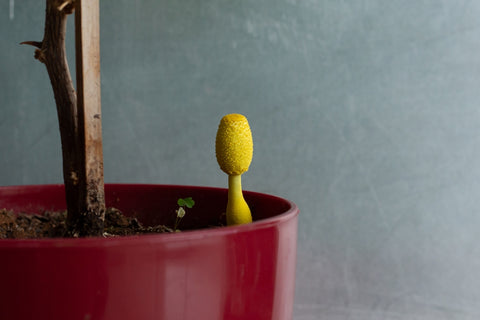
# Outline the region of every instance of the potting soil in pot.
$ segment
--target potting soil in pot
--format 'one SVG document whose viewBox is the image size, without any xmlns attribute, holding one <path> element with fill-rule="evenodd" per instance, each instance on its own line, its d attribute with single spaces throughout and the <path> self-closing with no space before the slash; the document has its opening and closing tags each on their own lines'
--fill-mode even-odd
<svg viewBox="0 0 480 320">
<path fill-rule="evenodd" d="M 64 237 L 67 231 L 66 224 L 67 212 L 52 212 L 46 211 L 43 215 L 29 214 L 17 214 L 3 208 L 0 212 L 0 239 L 23 239 L 46 238 L 53 238 Z M 175 232 L 174 228 L 165 225 L 145 226 L 134 217 L 129 217 L 122 214 L 119 210 L 112 208 L 107 208 L 105 215 L 105 227 L 103 237 L 109 237 L 135 235 L 157 233 Z M 219 218 L 218 226 L 225 225 Z"/>
</svg>

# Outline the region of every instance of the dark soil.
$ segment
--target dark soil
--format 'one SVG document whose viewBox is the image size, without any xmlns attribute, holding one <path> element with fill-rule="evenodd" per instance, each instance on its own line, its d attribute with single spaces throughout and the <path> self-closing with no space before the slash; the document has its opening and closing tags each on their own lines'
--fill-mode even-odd
<svg viewBox="0 0 480 320">
<path fill-rule="evenodd" d="M 42 215 L 22 214 L 16 214 L 10 211 L 4 209 L 0 211 L 0 239 L 23 239 L 46 238 L 53 238 L 64 237 L 67 231 L 66 224 L 66 212 L 46 212 Z M 144 227 L 136 218 L 124 216 L 118 209 L 110 208 L 106 210 L 105 221 L 104 237 L 109 237 L 133 235 L 156 233 L 175 232 L 172 228 L 163 225 Z"/>
</svg>

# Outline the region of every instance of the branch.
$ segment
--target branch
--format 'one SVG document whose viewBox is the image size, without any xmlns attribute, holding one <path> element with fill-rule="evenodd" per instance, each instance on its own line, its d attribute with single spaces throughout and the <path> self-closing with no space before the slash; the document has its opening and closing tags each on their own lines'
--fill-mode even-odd
<svg viewBox="0 0 480 320">
<path fill-rule="evenodd" d="M 80 0 L 46 0 L 46 12 L 44 37 L 41 42 L 29 41 L 21 43 L 36 47 L 35 58 L 44 63 L 47 69 L 55 98 L 61 138 L 63 161 L 63 171 L 68 215 L 67 222 L 69 226 L 69 235 L 76 236 L 101 235 L 103 231 L 104 206 L 103 188 L 96 198 L 101 202 L 93 211 L 87 200 L 87 194 L 92 192 L 87 183 L 85 162 L 87 161 L 86 156 L 84 138 L 85 133 L 77 105 L 77 97 L 68 65 L 65 46 L 67 16 L 72 13 Z M 102 173 L 102 187 L 103 185 L 103 171 Z"/>
</svg>

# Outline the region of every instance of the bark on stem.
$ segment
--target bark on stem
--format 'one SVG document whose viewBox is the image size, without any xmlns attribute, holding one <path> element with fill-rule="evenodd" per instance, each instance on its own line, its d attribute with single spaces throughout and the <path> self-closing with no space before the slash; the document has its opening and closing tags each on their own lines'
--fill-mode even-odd
<svg viewBox="0 0 480 320">
<path fill-rule="evenodd" d="M 68 216 L 67 220 L 70 236 L 94 236 L 101 235 L 103 231 L 105 204 L 103 186 L 103 162 L 101 154 L 101 131 L 96 131 L 96 148 L 86 148 L 85 137 L 90 135 L 90 127 L 84 125 L 85 111 L 77 106 L 77 97 L 70 74 L 66 54 L 65 44 L 67 16 L 73 12 L 75 7 L 79 5 L 79 0 L 46 0 L 46 12 L 44 38 L 41 42 L 28 41 L 23 43 L 36 46 L 35 58 L 44 63 L 48 72 L 55 98 L 61 138 L 63 161 L 63 170 Z M 99 168 L 92 172 L 91 167 Z M 100 121 L 98 113 L 97 126 Z M 91 169 L 87 175 L 87 167 Z M 98 145 L 100 149 L 100 157 L 98 151 Z M 92 165 L 92 161 L 97 163 Z"/>
</svg>

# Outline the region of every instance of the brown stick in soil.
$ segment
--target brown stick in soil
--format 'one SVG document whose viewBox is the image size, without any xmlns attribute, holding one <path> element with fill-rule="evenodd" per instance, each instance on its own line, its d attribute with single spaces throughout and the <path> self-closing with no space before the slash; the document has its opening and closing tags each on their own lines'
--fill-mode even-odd
<svg viewBox="0 0 480 320">
<path fill-rule="evenodd" d="M 41 42 L 30 41 L 22 43 L 32 45 L 38 48 L 35 52 L 35 58 L 45 64 L 47 69 L 53 90 L 57 108 L 61 138 L 63 161 L 63 170 L 68 216 L 67 220 L 69 236 L 97 236 L 103 233 L 105 209 L 101 126 L 100 97 L 99 30 L 98 0 L 47 0 L 44 37 Z M 71 13 L 76 9 L 76 41 L 78 101 L 71 77 L 66 56 L 65 44 L 67 16 Z"/>
</svg>

